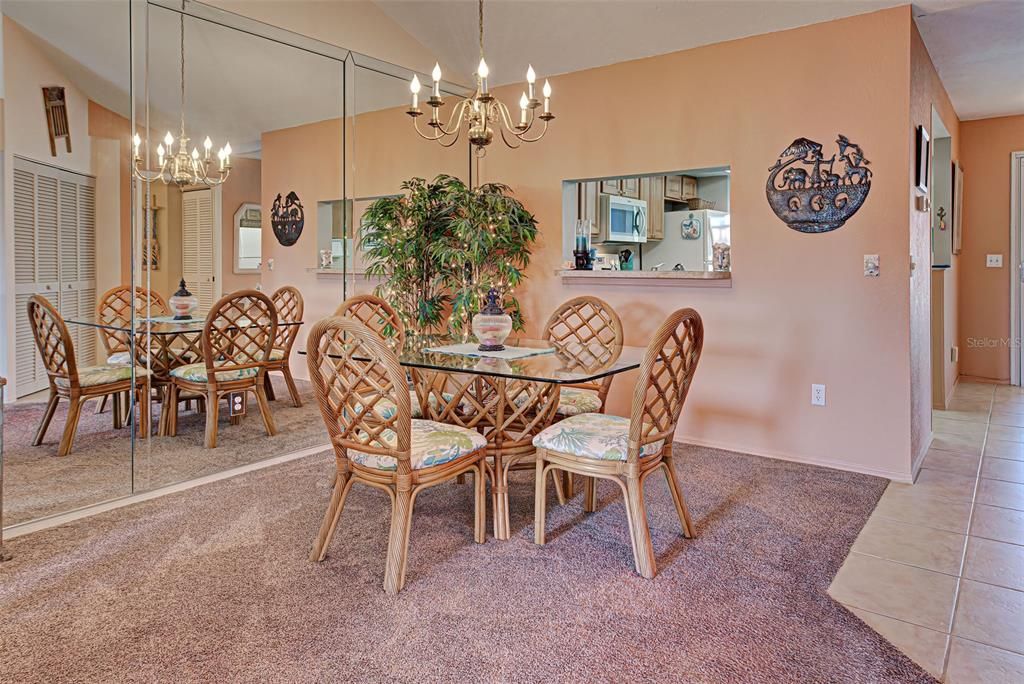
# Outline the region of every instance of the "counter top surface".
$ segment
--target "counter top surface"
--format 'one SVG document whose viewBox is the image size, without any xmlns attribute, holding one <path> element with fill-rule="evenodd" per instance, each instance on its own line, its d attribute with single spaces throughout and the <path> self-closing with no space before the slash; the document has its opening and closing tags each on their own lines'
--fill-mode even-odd
<svg viewBox="0 0 1024 684">
<path fill-rule="evenodd" d="M 698 280 L 731 280 L 731 271 L 714 271 L 710 272 L 694 271 L 640 271 L 586 270 L 560 269 L 555 271 L 555 275 L 566 277 L 595 278 L 640 279 Z"/>
</svg>

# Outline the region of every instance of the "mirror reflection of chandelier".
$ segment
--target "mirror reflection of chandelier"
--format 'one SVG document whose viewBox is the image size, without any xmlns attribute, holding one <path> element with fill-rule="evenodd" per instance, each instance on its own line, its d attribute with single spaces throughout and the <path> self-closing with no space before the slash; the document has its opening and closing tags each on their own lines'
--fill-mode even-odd
<svg viewBox="0 0 1024 684">
<path fill-rule="evenodd" d="M 181 107 L 180 130 L 177 153 L 173 151 L 175 142 L 173 135 L 168 130 L 162 144 L 158 145 L 156 152 L 159 170 L 148 170 L 143 167 L 143 161 L 140 151 L 141 139 L 138 133 L 133 136 L 134 156 L 134 175 L 144 182 L 161 181 L 165 184 L 173 183 L 179 186 L 196 185 L 216 186 L 225 182 L 230 174 L 231 166 L 230 156 L 232 152 L 230 142 L 218 150 L 216 175 L 213 175 L 211 152 L 213 144 L 208 135 L 204 140 L 202 154 L 194 145 L 189 153 L 189 138 L 186 134 L 185 123 L 185 65 L 184 0 L 182 0 L 182 9 L 180 15 L 180 95 Z"/>
<path fill-rule="evenodd" d="M 438 142 L 445 147 L 455 145 L 465 125 L 469 141 L 481 157 L 497 131 L 507 146 L 514 149 L 525 143 L 536 142 L 546 134 L 549 121 L 555 118 L 550 109 L 551 85 L 546 80 L 543 87 L 543 113 L 536 114 L 542 103 L 535 95 L 536 75 L 531 65 L 527 71 L 527 91 L 522 94 L 519 103 L 519 121 L 515 122 L 507 106 L 489 93 L 488 86 L 489 69 L 484 58 L 484 35 L 483 0 L 479 0 L 479 34 L 480 60 L 477 71 L 477 87 L 472 96 L 461 100 L 453 109 L 446 124 L 440 121 L 439 110 L 445 104 L 440 95 L 441 68 L 436 63 L 432 72 L 433 85 L 432 92 L 426 103 L 431 109 L 430 119 L 427 123 L 432 131 L 424 134 L 417 119 L 424 114 L 419 107 L 419 93 L 422 85 L 415 74 L 411 82 L 412 104 L 407 113 L 413 119 L 416 132 L 425 139 Z M 543 122 L 540 132 L 530 135 L 537 119 Z"/>
</svg>

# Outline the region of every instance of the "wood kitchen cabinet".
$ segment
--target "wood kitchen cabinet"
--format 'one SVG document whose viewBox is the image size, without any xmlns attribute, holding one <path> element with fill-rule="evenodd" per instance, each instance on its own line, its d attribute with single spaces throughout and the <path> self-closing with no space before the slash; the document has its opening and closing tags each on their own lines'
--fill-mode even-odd
<svg viewBox="0 0 1024 684">
<path fill-rule="evenodd" d="M 589 220 L 591 223 L 591 234 L 594 235 L 598 234 L 600 202 L 599 181 L 578 183 L 578 218 L 582 220 Z"/>
<path fill-rule="evenodd" d="M 681 175 L 670 175 L 664 177 L 665 185 L 664 195 L 665 199 L 677 201 L 685 201 L 697 196 L 697 180 L 693 177 Z"/>
<path fill-rule="evenodd" d="M 600 182 L 600 193 L 618 195 L 638 199 L 640 198 L 640 178 L 622 178 L 620 179 L 609 179 Z"/>
<path fill-rule="evenodd" d="M 665 185 L 666 177 L 660 176 L 641 178 L 640 187 L 640 199 L 646 201 L 648 210 L 647 223 L 647 240 L 662 240 L 664 236 L 664 215 Z"/>
</svg>

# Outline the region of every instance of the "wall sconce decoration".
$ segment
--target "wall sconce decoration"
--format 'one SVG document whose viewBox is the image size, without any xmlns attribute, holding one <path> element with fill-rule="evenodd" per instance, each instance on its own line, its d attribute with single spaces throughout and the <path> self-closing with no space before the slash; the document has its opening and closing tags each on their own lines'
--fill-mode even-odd
<svg viewBox="0 0 1024 684">
<path fill-rule="evenodd" d="M 281 245 L 286 246 L 293 246 L 300 237 L 304 224 L 304 209 L 295 191 L 289 191 L 282 204 L 282 194 L 278 194 L 271 207 L 271 223 L 274 234 Z"/>
<path fill-rule="evenodd" d="M 863 205 L 870 189 L 872 172 L 860 146 L 841 134 L 837 137 L 838 153 L 824 159 L 821 144 L 806 138 L 797 138 L 783 151 L 774 165 L 770 167 L 766 187 L 766 194 L 770 205 L 778 217 L 793 229 L 805 233 L 825 233 L 841 227 Z M 838 160 L 844 165 L 839 173 L 833 168 Z"/>
<path fill-rule="evenodd" d="M 57 137 L 65 139 L 67 153 L 71 154 L 72 148 L 64 87 L 56 86 L 42 87 L 44 106 L 48 129 L 51 156 L 57 157 L 56 144 Z"/>
</svg>

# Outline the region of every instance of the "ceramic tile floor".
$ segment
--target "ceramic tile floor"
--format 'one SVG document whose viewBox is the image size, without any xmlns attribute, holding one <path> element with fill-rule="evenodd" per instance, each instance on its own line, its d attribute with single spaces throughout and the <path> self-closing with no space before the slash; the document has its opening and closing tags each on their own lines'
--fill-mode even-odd
<svg viewBox="0 0 1024 684">
<path fill-rule="evenodd" d="M 934 411 L 934 438 L 914 485 L 891 483 L 852 548 L 829 590 L 832 596 L 940 680 L 953 684 L 981 683 L 1024 684 L 1024 390 L 1015 387 L 959 383 L 947 411 Z"/>
</svg>

